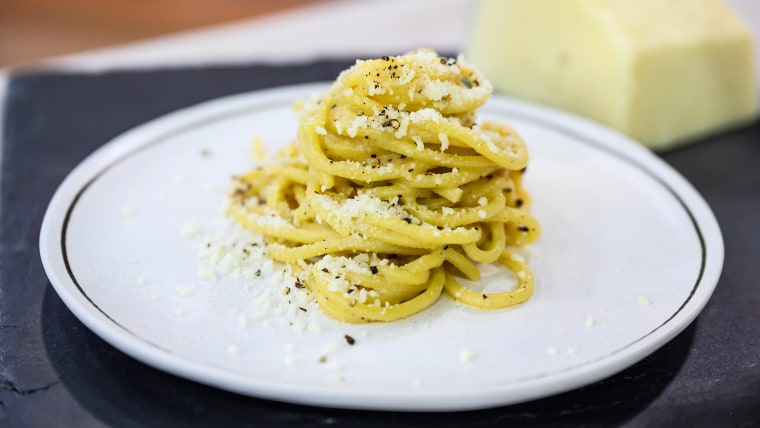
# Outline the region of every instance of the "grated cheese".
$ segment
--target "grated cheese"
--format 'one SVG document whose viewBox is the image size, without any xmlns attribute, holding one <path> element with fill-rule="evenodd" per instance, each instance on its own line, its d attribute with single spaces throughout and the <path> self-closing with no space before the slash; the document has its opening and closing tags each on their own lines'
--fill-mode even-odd
<svg viewBox="0 0 760 428">
<path fill-rule="evenodd" d="M 195 292 L 195 291 L 194 287 L 190 286 L 186 287 L 182 286 L 176 286 L 175 288 L 175 292 L 178 296 L 183 297 L 188 297 L 192 296 Z"/>
<path fill-rule="evenodd" d="M 638 296 L 637 299 L 637 303 L 638 307 L 642 308 L 650 305 L 651 303 L 649 299 L 643 296 Z"/>
<path fill-rule="evenodd" d="M 476 359 L 477 358 L 477 354 L 471 350 L 464 348 L 459 353 L 458 357 L 460 362 L 463 363 L 468 363 Z"/>
<path fill-rule="evenodd" d="M 593 317 L 591 316 L 587 316 L 584 322 L 585 329 L 586 328 L 591 328 L 595 325 L 595 321 Z"/>
</svg>

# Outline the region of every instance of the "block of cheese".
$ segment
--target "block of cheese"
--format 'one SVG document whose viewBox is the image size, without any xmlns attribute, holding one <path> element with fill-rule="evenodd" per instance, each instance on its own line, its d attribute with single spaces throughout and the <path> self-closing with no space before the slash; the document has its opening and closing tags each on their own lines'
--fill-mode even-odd
<svg viewBox="0 0 760 428">
<path fill-rule="evenodd" d="M 485 74 L 500 92 L 572 111 L 606 124 L 655 149 L 665 149 L 755 118 L 758 108 L 758 97 L 754 81 L 752 35 L 730 7 L 720 0 L 483 0 L 478 8 L 466 54 Z"/>
</svg>

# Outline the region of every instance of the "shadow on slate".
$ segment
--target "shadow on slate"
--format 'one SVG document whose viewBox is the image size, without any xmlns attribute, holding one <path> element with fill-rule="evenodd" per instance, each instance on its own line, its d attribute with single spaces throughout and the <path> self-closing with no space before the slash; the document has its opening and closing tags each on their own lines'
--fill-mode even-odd
<svg viewBox="0 0 760 428">
<path fill-rule="evenodd" d="M 165 113 L 212 98 L 257 89 L 299 83 L 331 80 L 354 60 L 333 60 L 289 65 L 251 65 L 87 74 L 41 73 L 16 76 L 10 82 L 7 93 L 3 152 L 0 236 L 0 426 L 46 426 L 62 423 L 78 426 L 243 426 L 247 425 L 424 426 L 552 426 L 646 424 L 736 422 L 760 420 L 760 350 L 758 335 L 760 296 L 756 258 L 760 253 L 760 168 L 760 128 L 758 124 L 663 156 L 691 180 L 711 204 L 725 232 L 727 263 L 717 292 L 700 318 L 670 343 L 630 369 L 585 388 L 528 403 L 479 411 L 438 414 L 351 411 L 292 405 L 245 397 L 197 384 L 150 368 L 117 351 L 85 328 L 66 308 L 50 286 L 39 262 L 38 247 L 40 221 L 52 193 L 68 172 L 96 148 L 122 132 Z M 726 379 L 711 389 L 704 385 L 718 374 Z M 714 162 L 727 156 L 731 163 Z"/>
</svg>

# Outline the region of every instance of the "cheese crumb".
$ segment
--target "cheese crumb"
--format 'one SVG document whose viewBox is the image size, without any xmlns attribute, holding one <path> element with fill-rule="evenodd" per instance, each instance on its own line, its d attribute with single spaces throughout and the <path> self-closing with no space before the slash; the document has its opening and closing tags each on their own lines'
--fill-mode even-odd
<svg viewBox="0 0 760 428">
<path fill-rule="evenodd" d="M 207 281 L 216 281 L 217 279 L 217 275 L 215 271 L 215 270 L 208 268 L 202 268 L 198 270 L 197 274 L 200 279 Z"/>
<path fill-rule="evenodd" d="M 440 151 L 443 152 L 449 147 L 449 143 L 448 136 L 447 134 L 443 132 L 439 132 L 438 137 L 441 144 L 440 147 Z"/>
<path fill-rule="evenodd" d="M 586 328 L 592 328 L 595 324 L 596 323 L 594 318 L 591 316 L 587 316 L 584 322 L 585 329 Z"/>
<path fill-rule="evenodd" d="M 195 291 L 193 287 L 189 287 L 177 286 L 175 289 L 176 294 L 180 296 L 181 297 L 188 297 L 193 295 Z"/>
<path fill-rule="evenodd" d="M 198 236 L 200 229 L 198 225 L 195 221 L 190 221 L 181 228 L 180 232 L 184 237 L 189 238 L 194 238 Z"/>
<path fill-rule="evenodd" d="M 421 151 L 424 150 L 424 143 L 422 139 L 418 136 L 413 136 L 412 139 L 416 144 L 416 149 L 417 151 Z"/>
<path fill-rule="evenodd" d="M 476 359 L 477 358 L 477 354 L 471 350 L 465 348 L 460 351 L 458 357 L 460 362 L 463 363 L 467 363 L 472 361 Z"/>
</svg>

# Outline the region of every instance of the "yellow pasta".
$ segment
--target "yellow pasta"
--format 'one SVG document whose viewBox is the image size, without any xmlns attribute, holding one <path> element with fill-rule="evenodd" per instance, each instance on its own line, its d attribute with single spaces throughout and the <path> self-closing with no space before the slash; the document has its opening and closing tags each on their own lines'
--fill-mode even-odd
<svg viewBox="0 0 760 428">
<path fill-rule="evenodd" d="M 534 278 L 524 260 L 507 248 L 529 244 L 538 238 L 540 225 L 528 211 L 530 200 L 521 180 L 529 158 L 524 140 L 508 125 L 489 122 L 476 125 L 476 110 L 488 100 L 493 88 L 478 71 L 461 58 L 448 60 L 427 49 L 405 55 L 362 61 L 342 73 L 324 96 L 300 104 L 297 138 L 273 160 L 235 179 L 229 214 L 239 225 L 264 235 L 267 257 L 289 265 L 301 283 L 313 293 L 321 309 L 332 318 L 352 323 L 394 320 L 412 315 L 432 305 L 443 293 L 467 305 L 487 309 L 502 308 L 524 302 L 533 294 Z M 479 280 L 479 263 L 498 263 L 515 274 L 517 287 L 497 293 L 479 293 L 460 284 L 456 277 Z"/>
</svg>

